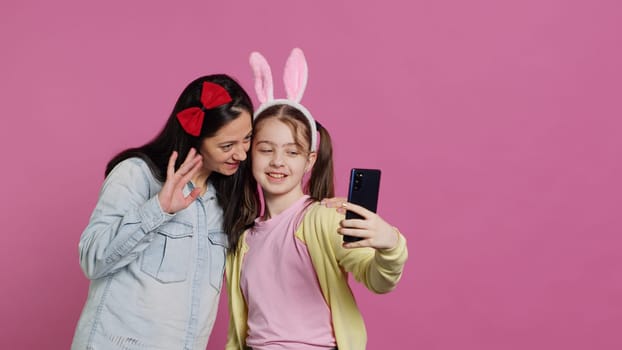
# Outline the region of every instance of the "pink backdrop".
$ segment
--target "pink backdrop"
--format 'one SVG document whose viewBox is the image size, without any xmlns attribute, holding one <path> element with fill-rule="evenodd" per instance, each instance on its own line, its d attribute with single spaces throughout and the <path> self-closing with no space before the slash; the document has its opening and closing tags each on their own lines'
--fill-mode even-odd
<svg viewBox="0 0 622 350">
<path fill-rule="evenodd" d="M 368 325 L 369 349 L 622 349 L 622 231 L 622 141 L 621 70 L 622 48 L 619 1 L 497 0 L 331 1 L 87 1 L 69 0 L 47 1 L 3 0 L 0 6 L 0 95 L 1 106 L 0 257 L 0 349 L 68 349 L 89 285 L 78 265 L 77 242 L 97 198 L 106 161 L 119 150 L 145 142 L 161 127 L 183 86 L 199 75 L 220 72 L 232 73 L 248 90 L 252 87 L 247 58 L 251 50 L 261 50 L 273 65 L 275 78 L 281 80 L 282 65 L 292 46 L 304 48 L 310 65 L 310 79 L 304 102 L 331 131 L 335 141 L 339 192 L 343 195 L 350 167 L 379 167 L 384 170 L 379 212 L 406 233 L 411 254 L 402 282 L 394 293 L 377 297 L 356 285 L 355 291 Z M 223 302 L 209 348 L 222 348 L 226 337 L 226 309 Z"/>
</svg>

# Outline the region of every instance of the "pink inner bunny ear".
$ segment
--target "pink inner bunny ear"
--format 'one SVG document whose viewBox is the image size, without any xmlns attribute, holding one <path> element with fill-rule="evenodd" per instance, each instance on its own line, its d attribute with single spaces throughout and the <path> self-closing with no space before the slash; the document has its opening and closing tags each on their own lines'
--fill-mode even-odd
<svg viewBox="0 0 622 350">
<path fill-rule="evenodd" d="M 274 99 L 273 94 L 273 81 L 270 67 L 265 58 L 259 52 L 252 52 L 249 60 L 255 79 L 255 90 L 259 101 L 261 104 Z"/>
<path fill-rule="evenodd" d="M 284 81 L 287 98 L 296 102 L 300 102 L 303 96 L 306 87 L 308 75 L 308 69 L 305 57 L 301 49 L 297 48 L 294 48 L 291 53 L 285 65 Z"/>
</svg>

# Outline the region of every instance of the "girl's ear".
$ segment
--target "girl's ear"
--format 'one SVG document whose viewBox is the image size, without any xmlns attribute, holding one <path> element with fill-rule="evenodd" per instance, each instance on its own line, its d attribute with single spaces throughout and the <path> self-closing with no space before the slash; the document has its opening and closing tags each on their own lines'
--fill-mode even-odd
<svg viewBox="0 0 622 350">
<path fill-rule="evenodd" d="M 302 50 L 298 48 L 294 48 L 286 62 L 284 74 L 284 82 L 287 98 L 299 103 L 303 96 L 306 87 L 308 76 L 308 69 L 306 60 Z"/>
<path fill-rule="evenodd" d="M 273 81 L 270 67 L 265 58 L 258 52 L 252 52 L 250 56 L 249 60 L 255 79 L 255 88 L 258 99 L 261 104 L 265 103 L 274 99 L 273 92 Z"/>
<path fill-rule="evenodd" d="M 309 172 L 313 167 L 317 159 L 317 152 L 310 152 L 308 156 L 306 168 L 305 166 L 305 173 Z"/>
</svg>

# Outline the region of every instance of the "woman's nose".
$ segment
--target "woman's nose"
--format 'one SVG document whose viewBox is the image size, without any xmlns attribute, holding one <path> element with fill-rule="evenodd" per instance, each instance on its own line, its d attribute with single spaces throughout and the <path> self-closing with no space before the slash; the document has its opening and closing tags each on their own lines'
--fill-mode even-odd
<svg viewBox="0 0 622 350">
<path fill-rule="evenodd" d="M 238 146 L 240 147 L 236 147 L 236 150 L 233 156 L 233 158 L 237 161 L 244 161 L 247 157 L 247 148 L 246 150 L 244 146 Z"/>
</svg>

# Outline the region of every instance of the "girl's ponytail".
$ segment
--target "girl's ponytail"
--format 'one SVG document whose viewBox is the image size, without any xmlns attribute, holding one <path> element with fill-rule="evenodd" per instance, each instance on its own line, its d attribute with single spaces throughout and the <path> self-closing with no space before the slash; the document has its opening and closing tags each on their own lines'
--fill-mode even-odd
<svg viewBox="0 0 622 350">
<path fill-rule="evenodd" d="M 320 123 L 315 121 L 320 140 L 317 152 L 317 158 L 310 175 L 309 181 L 307 182 L 305 191 L 313 198 L 317 200 L 334 197 L 334 177 L 333 156 L 332 143 L 331 138 L 328 132 Z"/>
</svg>

